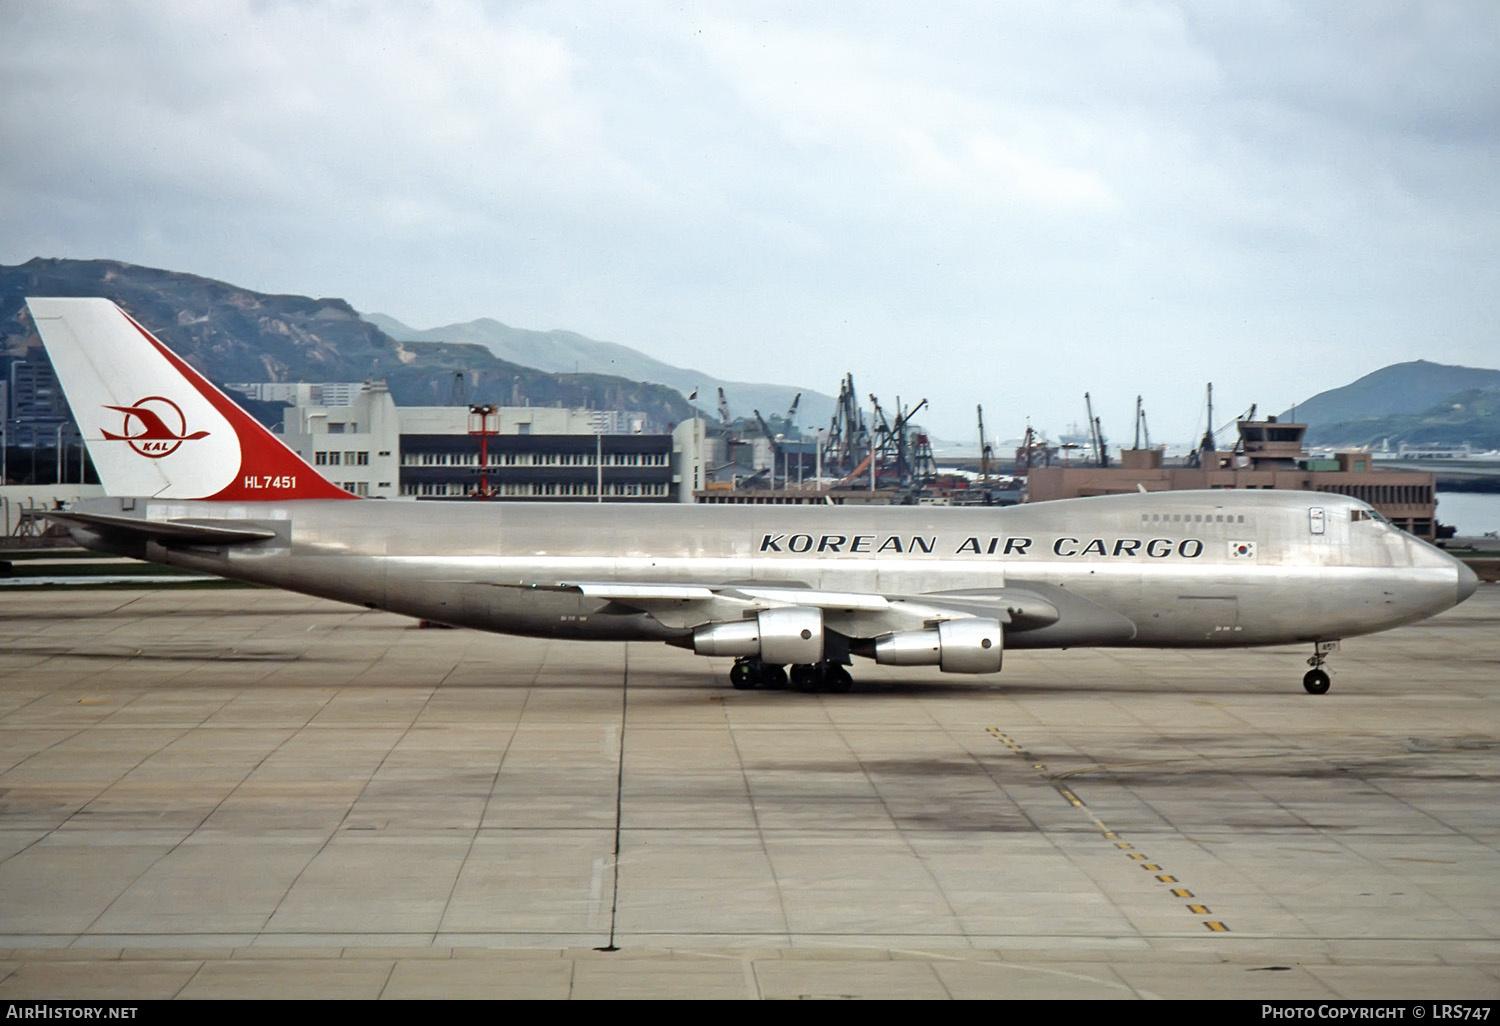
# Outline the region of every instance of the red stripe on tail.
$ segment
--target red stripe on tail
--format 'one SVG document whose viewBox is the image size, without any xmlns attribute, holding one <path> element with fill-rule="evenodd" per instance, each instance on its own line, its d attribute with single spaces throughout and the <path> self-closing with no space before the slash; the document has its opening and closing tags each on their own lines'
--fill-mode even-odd
<svg viewBox="0 0 1500 1026">
<path fill-rule="evenodd" d="M 130 316 L 121 312 L 130 322 L 169 362 L 232 425 L 239 443 L 240 468 L 233 482 L 215 494 L 202 497 L 211 500 L 269 501 L 312 499 L 352 499 L 357 497 L 329 482 L 283 442 L 243 410 Z"/>
</svg>

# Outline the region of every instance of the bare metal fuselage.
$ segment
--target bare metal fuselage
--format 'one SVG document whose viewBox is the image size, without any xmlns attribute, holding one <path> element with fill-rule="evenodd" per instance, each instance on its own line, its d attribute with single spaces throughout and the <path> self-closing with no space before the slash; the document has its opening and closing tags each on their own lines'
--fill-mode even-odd
<svg viewBox="0 0 1500 1026">
<path fill-rule="evenodd" d="M 928 600 L 950 610 L 1014 593 L 1051 608 L 1048 616 L 1028 620 L 1022 608 L 1005 635 L 1007 648 L 1085 645 L 1236 646 L 1318 641 L 1375 632 L 1432 615 L 1459 602 L 1473 590 L 1473 574 L 1446 554 L 1362 512 L 1366 505 L 1339 496 L 1309 493 L 1187 492 L 1103 497 L 1000 508 L 777 506 L 730 507 L 310 501 L 247 503 L 109 499 L 79 508 L 155 523 L 252 525 L 275 536 L 222 545 L 72 527 L 86 546 L 456 625 L 504 633 L 586 639 L 684 641 L 699 619 L 714 619 L 711 605 L 621 602 L 580 584 L 752 586 Z M 845 635 L 875 637 L 892 629 L 878 616 L 853 610 L 839 624 Z"/>
</svg>

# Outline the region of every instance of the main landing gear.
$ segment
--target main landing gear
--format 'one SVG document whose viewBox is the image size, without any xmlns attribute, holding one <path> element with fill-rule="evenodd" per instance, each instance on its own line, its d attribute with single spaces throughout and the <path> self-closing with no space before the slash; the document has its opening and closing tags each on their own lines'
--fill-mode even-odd
<svg viewBox="0 0 1500 1026">
<path fill-rule="evenodd" d="M 1308 693 L 1318 695 L 1327 693 L 1331 685 L 1331 678 L 1323 668 L 1329 654 L 1338 649 L 1340 643 L 1336 640 L 1316 642 L 1314 655 L 1308 658 L 1307 663 L 1312 668 L 1304 675 L 1303 686 Z"/>
<path fill-rule="evenodd" d="M 790 686 L 802 692 L 831 692 L 842 693 L 850 691 L 853 685 L 852 677 L 843 665 L 826 660 L 818 663 L 792 665 L 790 675 L 785 668 L 751 657 L 745 657 L 736 660 L 730 672 L 730 680 L 733 687 L 740 690 L 760 689 L 771 690 L 783 690 Z"/>
<path fill-rule="evenodd" d="M 823 692 L 846 693 L 852 689 L 853 683 L 852 677 L 843 665 L 826 660 L 815 664 L 794 665 L 791 670 L 791 682 L 797 690 L 807 692 Z"/>
<path fill-rule="evenodd" d="M 768 664 L 757 658 L 745 657 L 736 660 L 730 672 L 730 680 L 733 687 L 740 690 L 763 688 L 767 690 L 782 690 L 788 687 L 788 676 L 785 669 L 776 665 Z"/>
</svg>

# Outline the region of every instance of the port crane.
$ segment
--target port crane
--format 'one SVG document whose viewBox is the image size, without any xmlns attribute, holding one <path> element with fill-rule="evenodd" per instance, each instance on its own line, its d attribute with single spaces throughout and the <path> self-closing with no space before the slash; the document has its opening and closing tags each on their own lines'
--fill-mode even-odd
<svg viewBox="0 0 1500 1026">
<path fill-rule="evenodd" d="M 981 471 L 983 484 L 987 489 L 990 483 L 992 448 L 986 440 L 983 418 L 982 405 L 977 405 L 978 426 L 981 456 Z"/>
<path fill-rule="evenodd" d="M 1109 459 L 1107 449 L 1107 441 L 1103 435 L 1099 417 L 1095 416 L 1092 409 L 1090 393 L 1084 392 L 1091 440 L 1094 448 L 1096 465 L 1102 468 L 1109 467 Z"/>
</svg>

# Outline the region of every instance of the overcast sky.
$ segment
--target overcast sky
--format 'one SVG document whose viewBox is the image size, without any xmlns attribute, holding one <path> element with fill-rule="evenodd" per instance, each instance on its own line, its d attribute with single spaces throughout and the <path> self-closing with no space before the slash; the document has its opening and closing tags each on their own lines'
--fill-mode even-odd
<svg viewBox="0 0 1500 1026">
<path fill-rule="evenodd" d="M 887 405 L 928 397 L 937 435 L 972 439 L 978 402 L 993 433 L 1014 436 L 1030 421 L 1054 435 L 1082 416 L 1085 389 L 1115 441 L 1129 440 L 1136 394 L 1144 395 L 1154 440 L 1189 439 L 1203 428 L 1203 384 L 1214 381 L 1218 423 L 1256 402 L 1271 412 L 1391 363 L 1412 359 L 1500 367 L 1500 2 L 1233 2 L 723 3 L 335 3 L 0 0 L 0 264 L 38 256 L 108 258 L 202 274 L 256 290 L 334 296 L 423 328 L 487 315 L 519 327 L 570 329 L 728 378 L 782 382 L 833 393 L 846 370 Z"/>
</svg>

